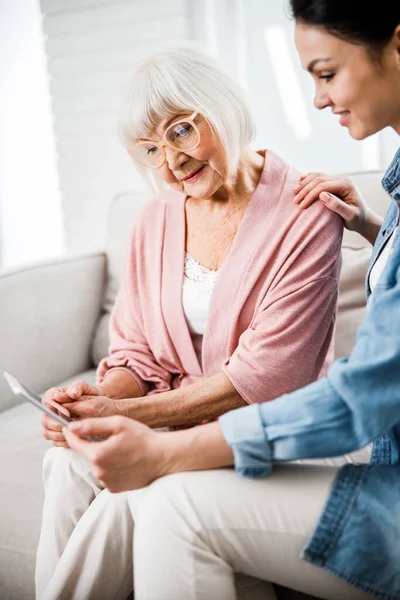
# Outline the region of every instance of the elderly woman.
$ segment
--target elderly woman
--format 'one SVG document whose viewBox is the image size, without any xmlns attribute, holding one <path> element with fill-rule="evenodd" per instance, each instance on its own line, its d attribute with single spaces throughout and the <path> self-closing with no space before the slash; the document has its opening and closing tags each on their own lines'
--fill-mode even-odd
<svg viewBox="0 0 400 600">
<path fill-rule="evenodd" d="M 379 217 L 367 210 L 348 181 L 310 175 L 301 181 L 296 199 L 305 206 L 318 197 L 345 216 L 349 225 L 375 244 L 367 282 L 369 309 L 350 356 L 333 364 L 327 378 L 267 403 L 230 412 L 213 423 L 185 431 L 156 435 L 142 424 L 119 417 L 78 422 L 66 434 L 71 445 L 90 460 L 93 473 L 111 490 L 122 491 L 148 485 L 153 479 L 172 472 L 208 469 L 234 465 L 242 478 L 229 469 L 175 475 L 164 478 L 148 488 L 146 498 L 136 515 L 135 550 L 135 596 L 136 600 L 213 599 L 234 600 L 234 572 L 239 572 L 262 578 L 270 584 L 264 600 L 276 598 L 271 583 L 278 583 L 327 600 L 400 599 L 400 315 L 400 235 L 399 226 L 400 186 L 400 149 L 396 154 L 381 183 L 392 200 L 381 229 Z M 354 139 L 361 140 L 389 126 L 400 135 L 400 3 L 382 0 L 378 6 L 361 0 L 290 0 L 296 21 L 296 43 L 304 67 L 311 73 L 316 87 L 315 102 L 318 109 L 331 108 Z M 371 464 L 349 464 L 340 468 L 292 464 L 277 466 L 269 478 L 273 464 L 305 458 L 336 456 L 363 446 L 374 440 Z M 111 436 L 99 445 L 77 438 L 72 431 L 80 436 L 98 434 Z M 346 204 L 336 194 L 345 196 Z"/>
<path fill-rule="evenodd" d="M 109 355 L 99 366 L 97 387 L 81 381 L 61 390 L 50 390 L 45 397 L 62 403 L 73 417 L 126 415 L 154 428 L 185 426 L 211 421 L 231 409 L 267 400 L 307 384 L 324 374 L 331 359 L 340 256 L 342 220 L 318 203 L 303 212 L 293 202 L 300 174 L 270 150 L 257 152 L 250 147 L 254 127 L 240 88 L 202 53 L 186 48 L 163 51 L 144 63 L 135 74 L 128 110 L 121 127 L 127 149 L 147 180 L 160 192 L 157 198 L 146 203 L 137 219 L 129 245 L 124 278 L 111 318 Z M 87 463 L 66 448 L 52 448 L 44 460 L 45 499 L 36 570 L 37 597 L 41 599 L 125 598 L 132 587 L 132 551 L 133 521 L 125 496 L 111 496 L 91 474 Z M 58 446 L 67 445 L 63 434 L 51 418 L 44 417 L 44 436 Z"/>
</svg>

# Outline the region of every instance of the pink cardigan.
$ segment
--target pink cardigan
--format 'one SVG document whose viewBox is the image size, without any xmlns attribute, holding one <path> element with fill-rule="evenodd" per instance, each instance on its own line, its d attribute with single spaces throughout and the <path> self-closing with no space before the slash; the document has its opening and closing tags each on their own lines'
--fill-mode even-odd
<svg viewBox="0 0 400 600">
<path fill-rule="evenodd" d="M 185 195 L 172 189 L 166 200 L 158 199 L 146 203 L 136 221 L 128 250 L 124 279 L 111 316 L 109 355 L 99 365 L 98 378 L 101 382 L 109 369 L 120 368 L 128 370 L 140 385 L 143 395 L 165 391 L 195 382 L 223 371 L 244 400 L 249 403 L 266 401 L 310 383 L 326 372 L 333 355 L 332 349 L 337 297 L 342 231 L 342 220 L 318 202 L 303 212 L 292 201 L 300 174 L 271 151 L 267 151 L 265 165 L 258 185 L 250 201 L 213 291 L 202 349 L 202 366 L 198 361 L 182 306 L 182 293 L 185 246 Z"/>
</svg>

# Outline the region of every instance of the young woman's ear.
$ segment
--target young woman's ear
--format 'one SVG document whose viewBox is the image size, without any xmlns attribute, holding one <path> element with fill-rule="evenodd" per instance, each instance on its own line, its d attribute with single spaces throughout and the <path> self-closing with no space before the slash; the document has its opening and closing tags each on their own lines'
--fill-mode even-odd
<svg viewBox="0 0 400 600">
<path fill-rule="evenodd" d="M 396 49 L 397 63 L 399 69 L 400 71 L 400 24 L 399 24 L 394 31 L 393 36 L 393 41 L 395 49 Z"/>
</svg>

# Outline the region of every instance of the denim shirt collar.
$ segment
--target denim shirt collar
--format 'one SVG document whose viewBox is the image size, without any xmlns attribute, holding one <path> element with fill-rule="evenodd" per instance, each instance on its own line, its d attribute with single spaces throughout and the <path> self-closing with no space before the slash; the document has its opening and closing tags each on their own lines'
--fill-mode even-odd
<svg viewBox="0 0 400 600">
<path fill-rule="evenodd" d="M 382 185 L 385 190 L 391 197 L 394 201 L 400 204 L 400 147 L 397 151 L 382 180 Z"/>
<path fill-rule="evenodd" d="M 387 170 L 382 180 L 382 185 L 387 194 L 390 196 L 394 203 L 390 205 L 385 217 L 383 225 L 378 235 L 372 252 L 371 259 L 365 281 L 365 289 L 367 298 L 369 298 L 371 291 L 369 283 L 370 273 L 388 238 L 392 233 L 399 219 L 400 203 L 400 148 L 399 148 Z"/>
</svg>

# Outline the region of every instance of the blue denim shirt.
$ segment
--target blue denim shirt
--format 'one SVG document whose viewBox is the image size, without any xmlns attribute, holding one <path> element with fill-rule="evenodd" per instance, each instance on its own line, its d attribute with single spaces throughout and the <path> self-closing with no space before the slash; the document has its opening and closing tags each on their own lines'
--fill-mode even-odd
<svg viewBox="0 0 400 600">
<path fill-rule="evenodd" d="M 328 501 L 312 536 L 303 551 L 304 559 L 329 571 L 358 588 L 386 600 L 400 600 L 400 230 L 397 231 L 388 262 L 372 295 L 367 281 L 368 308 L 365 320 L 358 333 L 354 349 L 349 357 L 335 362 L 330 369 L 327 377 L 297 391 L 261 405 L 252 405 L 227 413 L 219 419 L 225 439 L 233 449 L 237 471 L 244 476 L 263 477 L 270 473 L 274 462 L 337 456 L 357 450 L 374 441 L 371 463 L 362 465 L 347 464 L 339 470 Z M 370 270 L 399 220 L 400 196 L 400 148 L 381 182 L 392 201 L 374 247 Z"/>
</svg>

